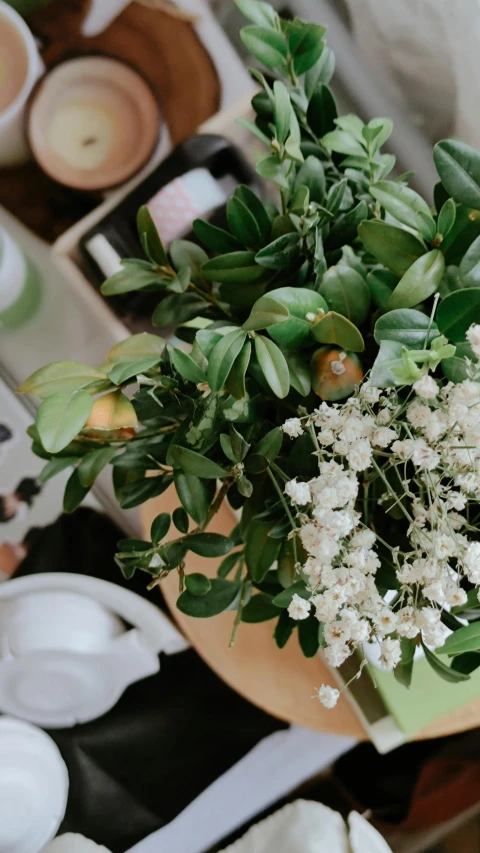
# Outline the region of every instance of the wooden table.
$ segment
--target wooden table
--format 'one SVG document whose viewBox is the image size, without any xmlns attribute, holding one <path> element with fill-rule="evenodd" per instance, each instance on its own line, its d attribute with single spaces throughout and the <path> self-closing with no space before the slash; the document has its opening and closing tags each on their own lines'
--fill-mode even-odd
<svg viewBox="0 0 480 853">
<path fill-rule="evenodd" d="M 333 684 L 332 676 L 320 655 L 307 660 L 302 654 L 296 638 L 292 638 L 283 650 L 278 649 L 272 637 L 272 622 L 240 625 L 234 649 L 228 648 L 235 614 L 231 612 L 209 619 L 196 619 L 188 617 L 177 610 L 175 604 L 178 594 L 178 575 L 173 571 L 169 578 L 162 582 L 161 589 L 176 623 L 205 662 L 231 687 L 243 696 L 275 717 L 313 729 L 364 739 L 368 736 L 348 701 L 342 695 L 335 710 L 327 710 L 316 700 L 312 699 L 314 688 L 324 683 Z M 415 739 L 434 738 L 477 727 L 480 723 L 480 698 L 448 715 L 438 719 L 416 734 Z M 143 508 L 145 536 L 155 515 L 163 511 L 171 512 L 178 504 L 174 490 L 168 490 L 162 497 L 148 502 Z M 204 558 L 189 552 L 186 561 L 187 571 L 198 571 L 214 578 L 220 560 Z M 227 534 L 237 522 L 231 510 L 225 503 L 209 527 L 209 531 Z"/>
</svg>

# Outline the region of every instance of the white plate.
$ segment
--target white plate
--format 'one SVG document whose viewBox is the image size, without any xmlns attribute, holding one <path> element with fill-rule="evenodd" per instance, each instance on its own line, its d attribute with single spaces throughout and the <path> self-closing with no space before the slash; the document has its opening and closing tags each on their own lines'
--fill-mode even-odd
<svg viewBox="0 0 480 853">
<path fill-rule="evenodd" d="M 0 853 L 39 853 L 55 836 L 65 812 L 69 785 L 67 768 L 55 743 L 45 732 L 27 723 L 5 716 L 0 719 Z"/>
</svg>

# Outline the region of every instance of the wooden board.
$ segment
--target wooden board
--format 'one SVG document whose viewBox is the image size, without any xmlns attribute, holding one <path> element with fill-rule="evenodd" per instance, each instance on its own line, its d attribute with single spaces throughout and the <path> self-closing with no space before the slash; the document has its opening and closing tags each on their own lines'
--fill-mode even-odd
<svg viewBox="0 0 480 853">
<path fill-rule="evenodd" d="M 228 648 L 235 613 L 226 613 L 211 619 L 195 619 L 187 617 L 176 609 L 175 603 L 178 596 L 178 576 L 174 572 L 161 585 L 164 597 L 178 626 L 208 665 L 231 687 L 254 704 L 280 719 L 322 731 L 364 739 L 367 735 L 346 698 L 341 697 L 335 710 L 327 710 L 313 697 L 314 689 L 323 683 L 334 684 L 333 678 L 320 656 L 310 659 L 305 659 L 294 636 L 283 650 L 277 648 L 272 638 L 273 622 L 240 625 L 234 649 Z M 480 726 L 480 698 L 453 713 L 437 720 L 416 735 L 416 739 L 438 737 Z M 146 503 L 143 508 L 143 518 L 146 537 L 154 517 L 161 511 L 171 512 L 178 504 L 175 491 L 171 489 L 159 498 Z M 199 571 L 211 577 L 215 576 L 220 560 L 203 558 L 189 552 L 186 561 L 187 571 Z M 213 532 L 228 533 L 237 522 L 230 508 L 225 503 L 208 528 Z"/>
<path fill-rule="evenodd" d="M 220 82 L 211 58 L 192 25 L 158 9 L 148 8 L 132 2 L 102 34 L 86 39 L 79 31 L 90 0 L 59 0 L 51 5 L 30 16 L 27 21 L 42 45 L 42 59 L 48 68 L 71 56 L 102 52 L 125 60 L 145 76 L 157 94 L 173 146 L 182 141 L 218 110 L 220 102 Z M 16 168 L 0 170 L 0 203 L 39 236 L 50 243 L 102 201 L 100 196 L 82 194 L 62 187 L 46 176 L 34 162 Z"/>
</svg>

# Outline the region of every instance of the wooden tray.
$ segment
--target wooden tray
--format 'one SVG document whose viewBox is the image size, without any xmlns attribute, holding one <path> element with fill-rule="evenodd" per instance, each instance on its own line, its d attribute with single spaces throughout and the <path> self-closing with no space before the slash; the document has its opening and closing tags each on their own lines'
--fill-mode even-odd
<svg viewBox="0 0 480 853">
<path fill-rule="evenodd" d="M 327 710 L 313 697 L 314 689 L 323 683 L 334 684 L 333 677 L 319 655 L 309 660 L 304 657 L 294 636 L 282 651 L 276 647 L 272 637 L 272 622 L 240 625 L 234 649 L 228 648 L 235 613 L 226 613 L 211 619 L 195 619 L 187 617 L 176 609 L 175 603 L 178 596 L 178 577 L 174 572 L 162 583 L 161 590 L 177 624 L 206 663 L 231 687 L 254 704 L 278 718 L 310 728 L 363 739 L 368 737 L 347 699 L 342 696 L 335 710 Z M 480 698 L 437 720 L 415 735 L 415 739 L 434 738 L 477 727 L 480 723 Z M 154 517 L 161 512 L 172 512 L 178 504 L 175 491 L 170 488 L 162 497 L 148 502 L 143 507 L 143 522 L 146 537 Z M 211 577 L 215 576 L 220 560 L 203 558 L 189 552 L 186 561 L 187 571 L 199 571 Z M 229 506 L 224 504 L 208 529 L 213 532 L 228 533 L 237 522 Z"/>
<path fill-rule="evenodd" d="M 172 145 L 178 144 L 218 110 L 220 102 L 220 82 L 211 58 L 192 25 L 157 9 L 149 8 L 133 3 L 124 10 L 103 33 L 93 38 L 83 38 L 80 27 L 91 0 L 59 0 L 30 16 L 27 21 L 43 46 L 42 59 L 48 68 L 69 57 L 94 52 L 103 52 L 127 61 L 147 78 L 159 98 L 164 119 L 168 127 Z M 62 187 L 46 176 L 33 161 L 21 167 L 0 170 L 0 203 L 39 236 L 50 243 L 99 204 L 101 197 L 81 194 Z"/>
</svg>

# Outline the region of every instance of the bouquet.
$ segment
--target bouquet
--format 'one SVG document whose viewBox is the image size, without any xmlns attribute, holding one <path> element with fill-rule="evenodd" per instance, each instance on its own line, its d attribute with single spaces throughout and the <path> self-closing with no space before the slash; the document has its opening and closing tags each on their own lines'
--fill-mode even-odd
<svg viewBox="0 0 480 853">
<path fill-rule="evenodd" d="M 241 623 L 272 620 L 273 641 L 283 648 L 294 632 L 306 657 L 323 648 L 327 662 L 335 668 L 367 643 L 379 644 L 381 663 L 408 687 L 418 646 L 439 676 L 453 683 L 467 679 L 480 663 L 480 154 L 457 140 L 440 141 L 432 151 L 439 176 L 432 207 L 407 184 L 411 175 L 395 173 L 395 156 L 382 151 L 393 129 L 389 119 L 339 115 L 329 86 L 335 58 L 325 42 L 325 28 L 299 19 L 282 20 L 268 4 L 254 0 L 235 0 L 251 23 L 241 31 L 242 42 L 267 74 L 251 69 L 261 89 L 252 99 L 255 122 L 244 122 L 266 148 L 255 171 L 275 186 L 277 202 L 264 201 L 248 186 L 238 186 L 227 204 L 228 231 L 199 219 L 193 225 L 198 243 L 175 239 L 166 251 L 145 206 L 138 213 L 138 227 L 145 258 L 124 261 L 122 269 L 102 285 L 105 296 L 139 290 L 159 291 L 153 323 L 161 328 L 175 323 L 179 346 L 148 333 L 136 334 L 112 348 L 99 368 L 64 360 L 39 369 L 18 390 L 42 398 L 31 434 L 34 452 L 46 459 L 42 480 L 73 466 L 65 491 L 65 512 L 75 511 L 103 468 L 110 464 L 119 505 L 127 510 L 161 494 L 172 484 L 178 496 L 178 509 L 155 517 L 149 540 L 120 540 L 116 560 L 127 579 L 140 570 L 150 575 L 152 588 L 173 571 L 179 578 L 178 609 L 194 618 L 235 610 L 233 637 Z M 240 521 L 228 536 L 208 532 L 209 523 L 224 500 L 239 513 Z M 223 559 L 215 579 L 185 571 L 186 552 Z M 335 706 L 339 690 L 323 684 L 317 691 L 324 706 Z"/>
</svg>

